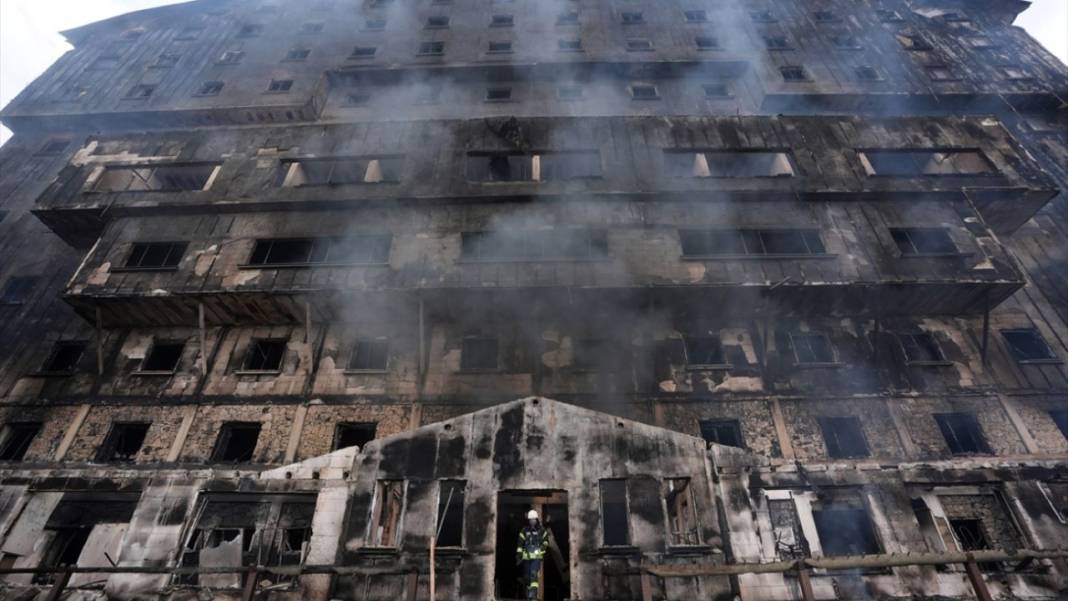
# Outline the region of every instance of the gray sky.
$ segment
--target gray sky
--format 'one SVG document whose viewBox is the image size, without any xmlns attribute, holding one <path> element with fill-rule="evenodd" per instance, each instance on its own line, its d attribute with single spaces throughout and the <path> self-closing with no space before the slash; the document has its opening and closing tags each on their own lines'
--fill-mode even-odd
<svg viewBox="0 0 1068 601">
<path fill-rule="evenodd" d="M 58 32 L 123 13 L 161 5 L 177 3 L 173 0 L 0 0 L 0 106 L 6 105 L 21 90 L 70 48 Z M 1034 0 L 1032 5 L 1016 21 L 1064 62 L 1068 64 L 1068 0 Z M 0 145 L 11 135 L 6 129 L 0 128 Z"/>
</svg>

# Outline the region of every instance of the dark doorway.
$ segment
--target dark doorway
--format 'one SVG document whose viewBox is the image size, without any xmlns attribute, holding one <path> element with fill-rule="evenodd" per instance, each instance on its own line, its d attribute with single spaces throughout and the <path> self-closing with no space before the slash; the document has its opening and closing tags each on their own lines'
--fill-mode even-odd
<svg viewBox="0 0 1068 601">
<path fill-rule="evenodd" d="M 567 493 L 563 491 L 501 491 L 498 496 L 495 586 L 497 600 L 526 600 L 526 590 L 521 567 L 516 565 L 515 552 L 520 531 L 526 524 L 526 513 L 532 509 L 538 510 L 545 526 L 550 532 L 550 547 L 543 564 L 541 589 L 544 601 L 561 601 L 570 598 L 570 582 L 569 537 Z"/>
</svg>

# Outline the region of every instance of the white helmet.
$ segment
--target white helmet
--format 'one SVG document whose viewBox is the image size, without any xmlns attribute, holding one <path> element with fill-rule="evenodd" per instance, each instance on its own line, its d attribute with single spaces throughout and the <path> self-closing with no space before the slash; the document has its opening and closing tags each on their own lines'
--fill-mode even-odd
<svg viewBox="0 0 1068 601">
<path fill-rule="evenodd" d="M 534 519 L 539 519 L 539 515 L 537 511 L 532 509 L 533 510 L 528 511 L 527 516 L 527 520 Z"/>
</svg>

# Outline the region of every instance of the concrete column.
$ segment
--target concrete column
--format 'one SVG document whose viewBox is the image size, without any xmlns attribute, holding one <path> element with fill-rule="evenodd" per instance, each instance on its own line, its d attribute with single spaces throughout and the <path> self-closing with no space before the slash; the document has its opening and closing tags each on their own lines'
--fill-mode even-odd
<svg viewBox="0 0 1068 601">
<path fill-rule="evenodd" d="M 193 423 L 198 407 L 197 405 L 190 405 L 185 408 L 182 422 L 166 458 L 166 462 L 176 462 L 178 459 Z"/>
<path fill-rule="evenodd" d="M 62 461 L 73 442 L 78 431 L 91 410 L 91 405 L 87 404 L 80 405 L 78 410 L 67 429 L 59 446 L 56 450 L 54 456 L 54 461 Z"/>
<path fill-rule="evenodd" d="M 1016 408 L 1014 401 L 1007 396 L 998 394 L 998 398 L 1010 421 L 1016 430 L 1029 454 L 1039 454 L 1041 451 L 1039 446 L 1025 425 Z"/>
<path fill-rule="evenodd" d="M 778 399 L 771 399 L 769 402 L 770 411 L 782 454 L 785 460 L 795 460 L 795 453 L 786 426 L 780 403 Z"/>
<path fill-rule="evenodd" d="M 296 410 L 284 459 L 284 463 L 294 463 L 303 429 L 306 416 L 308 412 L 308 405 L 299 405 Z"/>
</svg>

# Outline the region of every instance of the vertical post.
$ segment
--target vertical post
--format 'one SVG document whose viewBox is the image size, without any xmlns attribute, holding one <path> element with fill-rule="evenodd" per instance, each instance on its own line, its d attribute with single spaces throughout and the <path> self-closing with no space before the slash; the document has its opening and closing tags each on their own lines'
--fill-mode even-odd
<svg viewBox="0 0 1068 601">
<path fill-rule="evenodd" d="M 406 578 L 406 586 L 405 597 L 407 601 L 415 601 L 417 596 L 418 576 L 418 572 L 414 570 L 408 574 Z"/>
<path fill-rule="evenodd" d="M 45 601 L 59 601 L 72 575 L 71 571 L 64 571 L 59 574 L 44 600 Z"/>
<path fill-rule="evenodd" d="M 436 569 L 435 560 L 436 540 L 436 536 L 430 540 L 429 555 L 430 555 L 429 568 L 429 597 L 430 601 L 435 601 L 436 597 Z"/>
<path fill-rule="evenodd" d="M 242 601 L 252 601 L 254 597 L 259 573 L 257 569 L 253 567 L 248 569 L 246 573 L 245 584 L 241 597 Z"/>
<path fill-rule="evenodd" d="M 198 319 L 200 343 L 200 361 L 202 374 L 201 375 L 202 378 L 207 376 L 207 368 L 208 354 L 206 328 L 206 321 L 205 310 L 203 301 L 198 302 Z"/>
<path fill-rule="evenodd" d="M 640 578 L 642 601 L 653 601 L 652 580 L 652 575 L 644 569 L 641 569 Z"/>
<path fill-rule="evenodd" d="M 990 310 L 989 291 L 984 296 L 984 312 L 982 336 L 981 351 L 981 361 L 984 366 L 988 364 L 987 358 L 988 354 L 989 328 Z"/>
<path fill-rule="evenodd" d="M 803 564 L 799 566 L 798 573 L 798 580 L 801 590 L 803 601 L 815 601 L 815 598 L 810 577 L 810 573 L 808 568 Z"/>
<path fill-rule="evenodd" d="M 95 308 L 97 349 L 97 365 L 98 375 L 103 375 L 104 371 L 104 359 L 102 317 L 102 311 L 98 304 Z"/>
<path fill-rule="evenodd" d="M 305 328 L 304 343 L 307 344 L 311 341 L 310 333 L 311 335 L 312 319 L 312 311 L 309 299 L 305 299 L 304 306 L 305 304 L 305 322 L 304 324 Z"/>
<path fill-rule="evenodd" d="M 969 558 L 964 564 L 967 576 L 975 592 L 978 601 L 993 601 L 992 598 L 977 564 L 974 559 Z"/>
<path fill-rule="evenodd" d="M 418 368 L 421 377 L 426 374 L 425 336 L 425 314 L 424 299 L 420 296 L 418 310 L 418 326 L 419 330 L 418 351 L 419 355 L 418 360 Z"/>
</svg>

